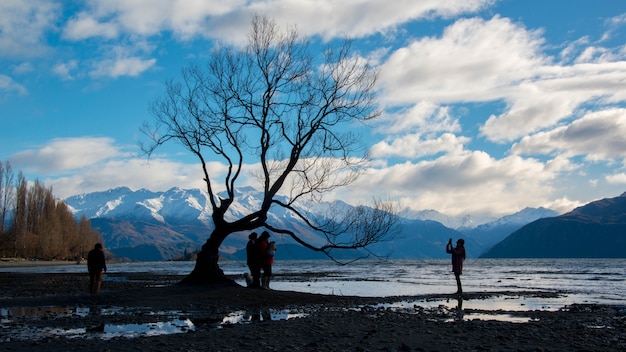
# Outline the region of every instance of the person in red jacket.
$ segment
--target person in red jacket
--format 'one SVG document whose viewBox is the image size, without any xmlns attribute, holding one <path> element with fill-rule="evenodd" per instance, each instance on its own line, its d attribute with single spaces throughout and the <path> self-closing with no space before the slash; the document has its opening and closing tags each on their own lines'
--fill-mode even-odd
<svg viewBox="0 0 626 352">
<path fill-rule="evenodd" d="M 269 285 L 272 273 L 272 266 L 274 262 L 274 256 L 276 249 L 274 242 L 268 242 L 270 235 L 267 231 L 263 231 L 257 241 L 258 248 L 259 252 L 259 256 L 263 273 L 261 279 L 261 288 L 266 289 L 270 289 Z"/>
<path fill-rule="evenodd" d="M 466 252 L 464 246 L 464 239 L 458 239 L 456 247 L 452 247 L 452 239 L 450 239 L 446 247 L 446 252 L 452 255 L 452 271 L 455 275 L 457 286 L 457 290 L 456 294 L 461 295 L 462 293 L 462 289 L 460 277 L 463 267 L 463 263 L 466 257 Z"/>
</svg>

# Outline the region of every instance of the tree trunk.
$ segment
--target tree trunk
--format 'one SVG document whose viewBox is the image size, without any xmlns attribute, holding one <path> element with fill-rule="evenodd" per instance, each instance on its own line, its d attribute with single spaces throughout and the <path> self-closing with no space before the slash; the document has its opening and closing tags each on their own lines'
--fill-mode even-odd
<svg viewBox="0 0 626 352">
<path fill-rule="evenodd" d="M 215 229 L 209 238 L 203 246 L 197 256 L 196 263 L 193 271 L 182 280 L 180 284 L 229 284 L 236 285 L 235 281 L 226 277 L 218 263 L 219 257 L 219 247 L 228 234 L 223 233 Z"/>
</svg>

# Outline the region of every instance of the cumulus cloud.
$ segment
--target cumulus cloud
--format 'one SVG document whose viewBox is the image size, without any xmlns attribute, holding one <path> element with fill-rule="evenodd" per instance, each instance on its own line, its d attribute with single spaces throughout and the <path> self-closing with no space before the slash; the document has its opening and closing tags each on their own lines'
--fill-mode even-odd
<svg viewBox="0 0 626 352">
<path fill-rule="evenodd" d="M 600 99 L 608 103 L 616 101 L 623 101 L 626 96 L 626 92 L 622 89 L 624 80 L 626 80 L 626 61 L 612 63 L 586 64 L 567 66 L 547 66 L 539 70 L 540 78 L 519 85 L 506 99 L 511 102 L 509 109 L 504 113 L 498 116 L 492 115 L 482 127 L 482 133 L 489 138 L 496 141 L 511 141 L 530 133 L 554 126 L 562 120 L 572 117 L 581 106 L 585 103 Z"/>
<path fill-rule="evenodd" d="M 459 14 L 476 12 L 495 2 L 495 0 L 452 0 L 443 2 L 438 0 L 410 1 L 395 1 L 394 6 L 378 1 L 349 0 L 338 2 L 329 0 L 321 1 L 308 0 L 296 1 L 285 0 L 227 1 L 215 0 L 209 1 L 127 0 L 90 1 L 88 8 L 67 23 L 64 29 L 64 36 L 69 39 L 80 40 L 92 37 L 114 38 L 121 35 L 144 36 L 156 35 L 164 31 L 169 31 L 182 40 L 186 40 L 200 36 L 212 38 L 221 38 L 237 43 L 245 42 L 251 16 L 258 13 L 272 17 L 280 24 L 287 25 L 298 24 L 298 30 L 304 35 L 319 35 L 326 39 L 343 36 L 361 37 L 375 33 L 395 30 L 398 25 L 411 20 L 438 17 L 448 18 Z"/>
<path fill-rule="evenodd" d="M 11 77 L 4 75 L 0 74 L 0 97 L 10 94 L 10 93 L 25 94 L 27 93 L 27 89 L 23 86 L 14 81 Z"/>
<path fill-rule="evenodd" d="M 84 12 L 78 14 L 67 22 L 63 32 L 63 37 L 70 40 L 81 40 L 94 37 L 100 37 L 110 39 L 117 37 L 119 33 L 118 27 L 112 23 L 100 23 L 97 19 L 86 13 Z"/>
<path fill-rule="evenodd" d="M 351 187 L 339 196 L 366 199 L 373 196 L 397 200 L 404 206 L 415 210 L 434 209 L 450 215 L 465 215 L 470 208 L 473 215 L 498 214 L 509 214 L 520 210 L 519 204 L 530 206 L 542 206 L 550 202 L 550 195 L 554 190 L 550 182 L 557 174 L 557 170 L 546 170 L 545 165 L 536 159 L 511 156 L 501 159 L 496 159 L 481 151 L 468 152 L 458 154 L 448 154 L 434 160 L 398 164 L 385 168 L 372 168 Z"/>
<path fill-rule="evenodd" d="M 534 68 L 546 60 L 539 50 L 543 42 L 539 31 L 529 31 L 508 19 L 497 16 L 489 20 L 477 18 L 462 19 L 449 26 L 440 37 L 427 37 L 415 40 L 410 44 L 393 52 L 382 67 L 381 82 L 385 89 L 383 100 L 391 104 L 403 104 L 421 100 L 427 100 L 440 103 L 471 101 L 487 101 L 506 97 L 506 92 L 512 84 L 528 77 L 529 71 L 534 73 Z"/>
<path fill-rule="evenodd" d="M 400 109 L 399 111 L 385 114 L 375 122 L 377 131 L 381 133 L 400 133 L 408 131 L 418 131 L 422 133 L 428 133 L 445 131 L 452 132 L 457 132 L 461 130 L 458 120 L 451 113 L 449 107 L 441 106 L 429 101 L 422 101 L 407 108 Z"/>
<path fill-rule="evenodd" d="M 616 173 L 618 174 L 607 175 L 606 178 L 607 182 L 611 183 L 612 184 L 625 184 L 626 186 L 626 173 Z"/>
<path fill-rule="evenodd" d="M 78 62 L 75 60 L 71 60 L 68 62 L 64 63 L 60 63 L 54 66 L 53 68 L 53 72 L 60 77 L 65 80 L 73 80 L 74 78 L 73 74 L 72 72 L 76 70 L 78 66 Z"/>
<path fill-rule="evenodd" d="M 122 152 L 118 147 L 114 146 L 112 138 L 103 138 L 82 137 L 80 138 L 64 138 L 54 139 L 45 145 L 35 149 L 26 150 L 15 154 L 10 157 L 11 164 L 17 169 L 22 169 L 29 172 L 39 172 L 43 174 L 63 172 L 74 170 L 98 163 L 113 157 L 119 156 Z"/>
<path fill-rule="evenodd" d="M 370 150 L 370 155 L 375 158 L 393 157 L 398 156 L 406 158 L 416 158 L 443 153 L 453 153 L 462 151 L 465 143 L 469 142 L 469 138 L 457 136 L 453 134 L 462 131 L 458 119 L 451 115 L 449 107 L 439 106 L 431 102 L 423 101 L 408 108 L 399 110 L 398 112 L 386 114 L 376 122 L 376 132 L 386 135 L 386 139 L 373 145 Z"/>
<path fill-rule="evenodd" d="M 28 62 L 22 62 L 22 63 L 15 65 L 11 66 L 11 71 L 15 74 L 19 74 L 17 75 L 29 73 L 35 70 L 32 63 Z"/>
<path fill-rule="evenodd" d="M 93 77 L 107 77 L 116 78 L 122 76 L 127 76 L 136 77 L 156 64 L 156 59 L 143 59 L 136 57 L 128 57 L 126 58 L 121 58 L 101 61 L 96 64 L 94 68 L 89 74 Z"/>
<path fill-rule="evenodd" d="M 48 185 L 53 187 L 55 195 L 62 198 L 77 194 L 94 192 L 122 186 L 138 189 L 165 190 L 175 186 L 185 188 L 204 188 L 202 171 L 197 163 L 187 163 L 169 160 L 157 155 L 149 160 L 136 156 L 133 148 L 118 145 L 112 138 L 96 137 L 82 137 L 78 138 L 61 138 L 52 140 L 38 148 L 23 151 L 10 156 L 9 160 L 14 170 L 19 170 L 27 174 L 35 174 Z M 207 167 L 213 176 L 220 177 L 228 171 L 226 166 L 217 162 L 208 162 Z"/>
<path fill-rule="evenodd" d="M 60 15 L 61 6 L 53 1 L 43 0 L 22 1 L 20 0 L 5 0 L 0 2 L 0 58 L 4 57 L 13 58 L 30 57 L 39 56 L 47 52 L 48 48 L 46 41 L 46 32 L 54 28 L 55 22 Z"/>
<path fill-rule="evenodd" d="M 626 97 L 622 88 L 626 75 L 626 61 L 615 61 L 625 57 L 624 53 L 616 54 L 614 50 L 606 50 L 596 47 L 577 48 L 570 47 L 567 55 L 574 55 L 574 50 L 582 50 L 574 65 L 556 64 L 542 52 L 544 42 L 541 31 L 527 29 L 509 19 L 496 16 L 489 20 L 474 18 L 460 20 L 446 28 L 442 35 L 418 39 L 408 45 L 393 52 L 382 66 L 381 83 L 384 88 L 383 100 L 387 105 L 407 104 L 411 102 L 424 100 L 439 103 L 449 103 L 502 101 L 507 104 L 503 113 L 491 115 L 481 128 L 482 135 L 495 142 L 513 141 L 530 133 L 551 127 L 572 116 L 583 104 L 599 99 L 608 102 L 623 101 Z"/>
<path fill-rule="evenodd" d="M 185 188 L 203 188 L 201 175 L 199 167 L 169 160 L 156 158 L 148 162 L 138 158 L 129 157 L 110 159 L 98 164 L 85 165 L 81 172 L 59 177 L 51 177 L 44 182 L 53 187 L 55 195 L 64 198 L 78 194 L 101 191 L 121 186 L 126 186 L 132 189 L 139 189 L 143 188 L 156 191 L 169 189 L 175 186 Z M 222 167 L 218 164 L 212 165 L 208 168 L 215 170 Z"/>
<path fill-rule="evenodd" d="M 457 154 L 463 151 L 463 144 L 467 143 L 470 139 L 463 137 L 459 137 L 450 133 L 446 133 L 436 138 L 422 138 L 419 134 L 411 135 L 411 134 L 395 138 L 389 141 L 380 142 L 374 145 L 370 150 L 371 156 L 375 158 L 394 157 L 399 156 L 405 158 L 416 158 L 444 153 L 449 154 Z"/>
<path fill-rule="evenodd" d="M 626 114 L 626 109 L 615 108 L 596 112 L 591 112 L 567 125 L 558 127 L 551 130 L 524 137 L 511 148 L 512 153 L 529 155 L 546 154 L 558 154 L 565 157 L 583 156 L 588 160 L 594 161 L 607 160 L 621 160 L 626 159 Z"/>
</svg>

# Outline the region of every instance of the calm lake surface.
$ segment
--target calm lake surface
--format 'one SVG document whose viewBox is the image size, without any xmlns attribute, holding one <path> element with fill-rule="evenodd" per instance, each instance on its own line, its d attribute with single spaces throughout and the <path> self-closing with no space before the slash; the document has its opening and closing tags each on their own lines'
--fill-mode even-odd
<svg viewBox="0 0 626 352">
<path fill-rule="evenodd" d="M 626 304 L 626 259 L 466 259 L 462 281 L 465 292 L 508 292 L 543 291 L 563 293 L 554 298 L 524 296 L 517 299 L 488 299 L 473 303 L 474 308 L 492 309 L 496 306 L 505 310 L 557 309 L 569 304 L 578 303 Z M 450 260 L 438 259 L 376 261 L 364 260 L 345 265 L 339 265 L 331 261 L 282 261 L 278 259 L 273 268 L 275 276 L 270 284 L 273 289 L 339 295 L 350 295 L 374 297 L 411 296 L 452 293 L 456 291 L 454 276 L 450 271 Z M 109 264 L 109 273 L 140 272 L 181 275 L 189 273 L 193 268 L 195 262 L 142 262 L 138 263 Z M 86 265 L 63 265 L 42 267 L 4 268 L 0 271 L 23 272 L 86 272 Z M 243 273 L 248 271 L 244 261 L 225 261 L 220 264 L 226 274 L 234 276 L 237 282 L 244 285 Z"/>
</svg>

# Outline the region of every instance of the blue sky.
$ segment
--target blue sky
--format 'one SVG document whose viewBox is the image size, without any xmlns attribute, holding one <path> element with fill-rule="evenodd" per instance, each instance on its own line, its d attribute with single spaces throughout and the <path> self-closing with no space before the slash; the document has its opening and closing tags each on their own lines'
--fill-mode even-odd
<svg viewBox="0 0 626 352">
<path fill-rule="evenodd" d="M 59 198 L 121 186 L 163 191 L 172 187 L 202 187 L 198 164 L 175 145 L 164 148 L 150 162 L 139 156 L 138 143 L 145 140 L 139 129 L 149 119 L 148 104 L 163 95 L 165 80 L 179 78 L 180 68 L 207 55 L 216 39 L 238 46 L 244 42 L 254 13 L 270 16 L 282 27 L 295 25 L 300 33 L 324 44 L 350 35 L 357 53 L 368 58 L 380 68 L 379 101 L 385 113 L 361 132 L 373 158 L 365 176 L 351 187 L 329 195 L 355 204 L 371 202 L 372 197 L 397 200 L 402 206 L 416 210 L 433 209 L 450 215 L 497 216 L 540 205 L 563 212 L 598 198 L 618 196 L 626 189 L 626 1 L 534 0 L 296 1 L 94 0 L 90 1 L 4 0 L 0 3 L 0 160 L 10 161 L 14 170 L 22 170 L 29 180 L 37 178 L 51 186 Z"/>
</svg>

